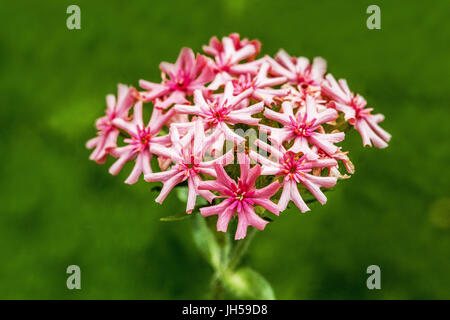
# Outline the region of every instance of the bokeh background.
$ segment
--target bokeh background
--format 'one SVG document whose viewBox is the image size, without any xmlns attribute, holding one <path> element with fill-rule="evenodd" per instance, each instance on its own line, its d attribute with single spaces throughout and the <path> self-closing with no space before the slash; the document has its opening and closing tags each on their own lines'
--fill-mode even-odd
<svg viewBox="0 0 450 320">
<path fill-rule="evenodd" d="M 309 214 L 288 211 L 256 236 L 246 261 L 267 278 L 279 299 L 450 299 L 450 189 L 449 162 L 450 34 L 448 1 L 295 1 L 291 0 L 155 1 L 71 1 L 10 1 L 1 4 L 0 53 L 0 151 L 0 298 L 19 299 L 196 299 L 206 297 L 211 269 L 194 247 L 189 219 L 175 223 L 160 223 L 159 218 L 180 212 L 184 205 L 172 194 L 162 207 L 153 201 L 156 195 L 144 181 L 130 187 L 122 183 L 131 168 L 127 166 L 118 178 L 110 176 L 106 168 L 88 160 L 84 142 L 95 134 L 94 120 L 104 112 L 106 94 L 115 92 L 118 82 L 137 86 L 139 78 L 155 81 L 159 79 L 158 62 L 175 60 L 182 46 L 190 46 L 197 51 L 214 35 L 222 36 L 234 32 L 263 41 L 262 52 L 273 54 L 281 47 L 294 55 L 323 56 L 328 60 L 330 72 L 349 81 L 351 88 L 365 96 L 371 105 L 387 117 L 382 126 L 394 136 L 387 150 L 363 149 L 360 138 L 355 132 L 348 135 L 343 147 L 350 150 L 357 171 L 351 180 L 340 182 L 325 206 L 314 204 Z M 66 267 L 72 264 L 80 265 L 82 272 L 82 289 L 70 291 L 66 288 Z M 380 265 L 382 274 L 382 290 L 366 289 L 366 267 L 373 264 Z M 371 3 L 381 6 L 382 30 L 368 30 L 366 9 Z M 66 9 L 71 3 L 81 6 L 81 30 L 67 30 Z"/>
</svg>

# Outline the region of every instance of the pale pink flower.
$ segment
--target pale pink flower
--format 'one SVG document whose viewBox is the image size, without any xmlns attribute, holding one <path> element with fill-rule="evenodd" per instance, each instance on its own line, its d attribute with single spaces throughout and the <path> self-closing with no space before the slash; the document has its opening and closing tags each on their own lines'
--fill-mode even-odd
<svg viewBox="0 0 450 320">
<path fill-rule="evenodd" d="M 318 104 L 319 108 L 323 106 L 322 110 L 319 109 L 320 112 L 326 109 L 326 105 L 321 105 L 327 102 L 321 98 L 321 90 L 320 86 L 308 86 L 307 88 L 303 88 L 299 85 L 286 84 L 282 86 L 282 89 L 287 90 L 287 94 L 280 100 L 284 101 L 288 101 L 292 103 L 294 108 L 299 107 L 305 107 L 306 96 L 310 96 L 314 98 Z"/>
<path fill-rule="evenodd" d="M 127 119 L 130 108 L 132 107 L 136 99 L 137 93 L 136 89 L 119 83 L 118 88 L 117 101 L 114 95 L 107 95 L 106 100 L 107 107 L 105 116 L 99 118 L 96 122 L 96 127 L 98 131 L 97 136 L 91 139 L 85 144 L 88 149 L 94 149 L 89 158 L 100 164 L 104 163 L 110 150 L 116 147 L 117 139 L 119 131 L 113 123 L 113 119 Z"/>
<path fill-rule="evenodd" d="M 329 103 L 328 106 L 344 113 L 345 120 L 355 127 L 357 131 L 361 134 L 364 146 L 368 145 L 372 147 L 372 143 L 379 148 L 384 148 L 388 146 L 387 142 L 389 142 L 391 135 L 377 124 L 384 120 L 384 116 L 381 114 L 371 114 L 372 108 L 365 108 L 367 104 L 366 100 L 358 94 L 356 95 L 350 91 L 346 80 L 342 79 L 338 81 L 329 73 L 322 85 L 322 93 L 334 100 Z"/>
<path fill-rule="evenodd" d="M 198 53 L 196 58 L 191 48 L 183 48 L 181 51 L 175 64 L 163 62 L 159 65 L 162 72 L 162 83 L 155 83 L 144 80 L 139 81 L 140 86 L 148 91 L 140 94 L 144 101 L 153 101 L 157 98 L 165 98 L 162 100 L 158 101 L 157 107 L 163 109 L 167 108 L 174 104 L 182 104 L 189 103 L 185 95 L 192 95 L 193 91 L 199 89 L 204 91 L 204 85 L 209 82 L 214 78 L 214 73 L 211 67 L 209 59 Z"/>
<path fill-rule="evenodd" d="M 206 138 L 203 126 L 202 120 L 197 120 L 190 132 L 181 138 L 177 126 L 171 125 L 170 134 L 172 144 L 172 148 L 166 148 L 162 146 L 156 146 L 151 150 L 155 153 L 170 159 L 175 163 L 169 170 L 156 173 L 149 173 L 145 175 L 145 180 L 149 182 L 162 181 L 164 186 L 155 201 L 159 203 L 163 202 L 171 190 L 178 184 L 184 181 L 188 180 L 188 198 L 186 212 L 189 213 L 194 209 L 197 195 L 201 196 L 210 202 L 215 198 L 214 194 L 207 190 L 199 190 L 198 186 L 201 179 L 199 174 L 205 174 L 216 178 L 216 173 L 213 168 L 214 164 L 225 165 L 229 164 L 234 159 L 233 150 L 231 150 L 221 157 L 208 161 L 204 161 L 205 153 L 208 147 L 214 142 L 215 137 L 214 133 Z"/>
<path fill-rule="evenodd" d="M 345 136 L 344 132 L 330 133 L 322 133 L 318 132 L 321 125 L 334 120 L 338 117 L 337 111 L 333 109 L 326 109 L 321 112 L 316 111 L 318 107 L 315 99 L 307 95 L 305 108 L 300 108 L 294 116 L 292 103 L 287 101 L 282 103 L 282 109 L 283 113 L 279 113 L 267 108 L 265 110 L 264 115 L 268 118 L 276 121 L 282 124 L 284 128 L 274 128 L 260 124 L 260 129 L 264 132 L 270 133 L 269 140 L 280 145 L 285 141 L 289 141 L 294 138 L 294 143 L 289 150 L 295 153 L 303 152 L 310 160 L 317 159 L 318 155 L 309 147 L 309 143 L 316 146 L 332 156 L 339 148 L 333 144 L 343 140 Z"/>
<path fill-rule="evenodd" d="M 260 165 L 256 165 L 250 169 L 250 160 L 247 155 L 243 153 L 239 153 L 238 158 L 241 170 L 241 174 L 237 183 L 229 177 L 222 166 L 215 164 L 214 168 L 217 174 L 217 179 L 213 181 L 204 181 L 200 183 L 199 188 L 206 190 L 213 190 L 219 192 L 224 199 L 220 204 L 212 206 L 200 208 L 200 212 L 204 216 L 218 215 L 217 228 L 218 231 L 226 232 L 231 218 L 237 215 L 238 219 L 238 224 L 235 236 L 235 240 L 242 239 L 246 236 L 248 226 L 250 225 L 262 231 L 268 222 L 263 219 L 255 213 L 254 206 L 258 205 L 277 215 L 279 214 L 278 206 L 269 199 L 276 193 L 280 186 L 279 182 L 276 181 L 261 189 L 256 189 L 255 182 L 258 177 L 261 173 L 261 169 Z"/>
<path fill-rule="evenodd" d="M 318 149 L 314 146 L 312 149 L 319 154 L 319 159 L 327 159 L 331 158 L 337 160 L 335 161 L 342 161 L 346 170 L 350 174 L 354 174 L 355 170 L 354 166 L 348 156 L 348 151 L 343 152 L 339 146 L 338 150 L 331 156 L 322 151 L 323 150 Z M 339 170 L 339 162 L 335 165 L 337 166 L 328 167 L 329 171 L 329 176 L 335 177 L 339 179 L 347 179 L 351 176 L 346 174 L 342 174 Z M 321 175 L 324 168 L 320 167 L 316 167 L 318 168 L 313 168 L 313 175 Z"/>
<path fill-rule="evenodd" d="M 242 123 L 252 125 L 257 125 L 260 119 L 252 118 L 251 115 L 261 112 L 264 108 L 264 103 L 260 102 L 249 107 L 241 108 L 240 103 L 252 93 L 252 89 L 248 89 L 241 93 L 235 96 L 232 82 L 230 80 L 225 87 L 224 93 L 212 101 L 205 98 L 201 90 L 194 91 L 194 105 L 175 105 L 174 109 L 176 112 L 195 115 L 201 118 L 207 128 L 212 128 L 222 133 L 217 139 L 226 138 L 239 143 L 246 140 L 234 132 L 227 126 Z"/>
<path fill-rule="evenodd" d="M 321 204 L 325 204 L 327 199 L 323 192 L 319 189 L 322 187 L 333 187 L 337 181 L 337 177 L 323 177 L 310 174 L 313 168 L 335 167 L 337 164 L 336 160 L 330 158 L 326 159 L 308 160 L 307 156 L 300 156 L 291 151 L 286 151 L 282 145 L 272 146 L 265 143 L 260 140 L 256 140 L 255 143 L 258 147 L 270 153 L 274 161 L 269 159 L 254 151 L 250 151 L 250 157 L 262 164 L 262 169 L 261 174 L 266 175 L 284 176 L 282 184 L 283 190 L 278 203 L 278 207 L 280 212 L 286 209 L 289 202 L 292 200 L 302 213 L 310 210 L 299 193 L 298 184 L 303 184 L 317 199 Z"/>
<path fill-rule="evenodd" d="M 235 33 L 225 37 L 223 37 L 221 42 L 215 36 L 210 39 L 209 45 L 203 47 L 204 52 L 214 57 L 214 69 L 216 73 L 215 79 L 213 81 L 207 88 L 211 90 L 215 90 L 233 78 L 231 75 L 248 74 L 246 73 L 256 74 L 259 66 L 262 61 L 254 61 L 243 63 L 239 63 L 245 60 L 252 60 L 259 52 L 261 44 L 256 40 L 250 41 L 246 39 L 240 40 L 239 34 Z"/>
<path fill-rule="evenodd" d="M 158 156 L 157 159 L 159 167 L 161 171 L 165 171 L 169 168 L 172 163 L 172 159 L 162 156 Z"/>
<path fill-rule="evenodd" d="M 289 83 L 299 85 L 302 90 L 307 90 L 310 86 L 315 87 L 320 86 L 323 80 L 324 75 L 326 71 L 327 63 L 323 58 L 319 57 L 314 58 L 312 65 L 307 57 L 292 57 L 285 51 L 281 49 L 276 55 L 274 59 L 268 56 L 265 58 L 270 62 L 271 66 L 270 70 L 273 75 L 286 77 Z"/>
<path fill-rule="evenodd" d="M 337 160 L 341 160 L 346 170 L 349 174 L 354 174 L 355 170 L 353 163 L 351 161 L 348 156 L 348 151 L 344 152 L 340 150 L 342 148 L 338 148 L 340 149 L 331 157 Z M 341 174 L 339 170 L 338 165 L 334 167 L 329 167 L 330 171 L 329 175 L 332 176 L 342 179 L 346 179 L 350 178 L 350 176 L 346 174 Z"/>
<path fill-rule="evenodd" d="M 187 114 L 183 114 L 177 113 L 175 112 L 173 116 L 168 119 L 165 123 L 165 126 L 169 127 L 173 124 L 178 125 L 176 126 L 185 125 L 187 129 L 188 128 L 192 127 L 192 122 L 190 122 Z M 158 156 L 157 161 L 158 159 L 158 164 L 161 170 L 164 171 L 172 164 L 172 160 L 169 158 L 162 156 Z M 155 102 L 155 107 L 157 107 L 157 105 Z"/>
<path fill-rule="evenodd" d="M 170 127 L 170 125 L 174 123 L 179 124 L 187 124 L 185 125 L 191 124 L 191 123 L 187 114 L 182 114 L 175 112 L 173 116 L 166 121 L 165 125 L 168 127 Z"/>
<path fill-rule="evenodd" d="M 158 109 L 153 109 L 152 115 L 148 125 L 144 126 L 142 115 L 142 101 L 138 101 L 135 105 L 133 119 L 129 121 L 119 118 L 113 119 L 113 125 L 129 134 L 129 138 L 124 139 L 125 146 L 117 147 L 111 150 L 111 155 L 119 159 L 110 167 L 109 172 L 113 175 L 117 175 L 128 161 L 134 160 L 135 164 L 131 173 L 125 181 L 128 184 L 133 184 L 137 182 L 141 174 L 152 173 L 150 163 L 152 156 L 152 147 L 156 145 L 166 144 L 171 141 L 169 136 L 157 136 L 166 120 L 175 113 L 171 110 L 164 114 Z"/>
<path fill-rule="evenodd" d="M 276 89 L 270 87 L 276 86 L 282 84 L 286 82 L 286 77 L 281 77 L 269 78 L 267 74 L 270 66 L 266 61 L 261 66 L 256 76 L 253 76 L 249 73 L 245 74 L 241 74 L 238 79 L 233 79 L 232 81 L 234 88 L 234 94 L 237 95 L 243 92 L 248 89 L 252 89 L 252 93 L 250 97 L 256 100 L 263 101 L 269 107 L 273 102 L 273 97 L 282 97 L 290 92 L 286 89 Z"/>
</svg>

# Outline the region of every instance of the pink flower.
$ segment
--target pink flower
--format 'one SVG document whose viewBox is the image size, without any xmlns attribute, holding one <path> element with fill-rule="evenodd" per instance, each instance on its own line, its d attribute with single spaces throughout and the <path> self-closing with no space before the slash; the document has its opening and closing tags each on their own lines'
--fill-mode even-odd
<svg viewBox="0 0 450 320">
<path fill-rule="evenodd" d="M 265 61 L 261 66 L 256 76 L 254 77 L 249 73 L 245 74 L 241 74 L 238 79 L 233 79 L 232 81 L 234 88 L 234 94 L 237 95 L 243 92 L 248 89 L 252 89 L 252 93 L 250 97 L 256 100 L 263 101 L 269 107 L 273 102 L 273 97 L 281 97 L 286 95 L 290 90 L 284 89 L 279 89 L 271 88 L 272 86 L 276 86 L 282 84 L 286 82 L 286 78 L 284 77 L 269 78 L 267 75 L 270 65 Z"/>
<path fill-rule="evenodd" d="M 323 58 L 319 57 L 314 58 L 313 62 L 311 65 L 308 58 L 302 57 L 291 57 L 285 50 L 280 50 L 276 55 L 275 60 L 269 56 L 265 58 L 271 63 L 271 73 L 277 76 L 285 76 L 290 83 L 300 85 L 301 89 L 306 89 L 311 86 L 319 86 L 323 80 L 323 77 L 326 71 L 327 63 Z"/>
<path fill-rule="evenodd" d="M 144 101 L 154 101 L 156 98 L 167 97 L 158 103 L 158 108 L 165 109 L 169 107 L 173 104 L 180 103 L 180 104 L 189 103 L 186 99 L 186 95 L 191 95 L 195 89 L 204 89 L 204 85 L 209 82 L 215 77 L 208 58 L 198 53 L 196 58 L 191 48 L 183 48 L 181 51 L 175 64 L 163 62 L 159 65 L 162 72 L 162 83 L 155 83 L 143 80 L 139 81 L 140 86 L 149 91 L 141 94 Z"/>
<path fill-rule="evenodd" d="M 212 83 L 208 86 L 208 89 L 213 90 L 217 89 L 228 81 L 232 79 L 231 75 L 236 75 L 249 73 L 256 74 L 261 61 L 253 61 L 241 64 L 238 64 L 244 60 L 252 60 L 259 52 L 261 44 L 256 40 L 250 41 L 246 39 L 241 40 L 238 34 L 234 33 L 227 37 L 223 37 L 221 42 L 215 37 L 211 38 L 208 46 L 203 46 L 203 50 L 208 54 L 214 57 L 214 69 L 216 73 L 216 76 Z"/>
<path fill-rule="evenodd" d="M 106 105 L 107 103 L 106 115 L 100 118 L 96 122 L 96 127 L 98 131 L 97 137 L 91 139 L 85 144 L 88 149 L 94 149 L 89 158 L 100 164 L 104 163 L 110 150 L 116 147 L 116 144 L 119 131 L 113 123 L 113 119 L 127 119 L 129 111 L 133 104 L 134 104 L 137 93 L 136 89 L 119 83 L 118 88 L 118 96 L 116 101 L 115 96 L 111 94 L 106 96 Z"/>
<path fill-rule="evenodd" d="M 309 86 L 303 89 L 301 85 L 292 85 L 288 84 L 281 87 L 288 92 L 287 95 L 282 98 L 282 101 L 288 101 L 292 103 L 294 108 L 299 107 L 305 107 L 306 96 L 312 96 L 321 107 L 323 103 L 326 103 L 326 100 L 323 100 L 321 96 L 321 90 L 320 86 Z M 327 109 L 324 105 L 323 109 Z M 320 110 L 318 111 L 324 111 Z"/>
<path fill-rule="evenodd" d="M 234 132 L 227 126 L 241 123 L 252 125 L 257 125 L 260 119 L 252 118 L 251 115 L 261 112 L 264 108 L 263 102 L 258 103 L 248 107 L 241 108 L 240 103 L 252 93 L 252 89 L 248 89 L 241 93 L 235 96 L 232 82 L 230 80 L 226 85 L 224 93 L 212 101 L 206 100 L 201 90 L 194 91 L 194 105 L 175 105 L 176 112 L 195 115 L 201 118 L 205 125 L 222 133 L 218 138 L 223 140 L 223 137 L 240 143 L 246 140 Z"/>
<path fill-rule="evenodd" d="M 346 170 L 350 174 L 354 174 L 355 170 L 354 166 L 348 156 L 348 151 L 344 152 L 340 148 L 331 156 L 322 151 L 323 150 L 318 149 L 314 146 L 312 149 L 319 154 L 319 159 L 327 159 L 331 158 L 337 161 L 342 161 Z M 332 167 L 328 167 L 329 171 L 329 176 L 335 177 L 339 179 L 347 179 L 351 177 L 346 174 L 342 174 L 339 170 L 339 162 L 337 165 Z M 323 167 L 313 168 L 313 175 L 321 175 Z"/>
<path fill-rule="evenodd" d="M 172 159 L 162 156 L 158 156 L 157 160 L 158 162 L 159 167 L 161 171 L 165 171 L 169 168 L 172 163 Z"/>
<path fill-rule="evenodd" d="M 168 170 L 156 173 L 149 173 L 145 175 L 145 180 L 149 182 L 162 181 L 164 185 L 155 202 L 162 203 L 173 188 L 178 184 L 186 180 L 188 181 L 188 198 L 186 212 L 189 213 L 194 209 L 197 195 L 204 197 L 207 201 L 211 202 L 214 198 L 214 194 L 207 190 L 199 190 L 198 185 L 201 180 L 199 174 L 205 174 L 216 178 L 216 173 L 212 168 L 214 164 L 226 165 L 232 161 L 234 157 L 232 150 L 221 157 L 208 161 L 204 161 L 206 149 L 214 142 L 215 137 L 214 133 L 208 137 L 205 136 L 203 125 L 201 120 L 197 120 L 192 130 L 182 138 L 181 138 L 176 125 L 171 125 L 170 135 L 172 144 L 172 148 L 166 148 L 162 146 L 156 146 L 151 150 L 155 153 L 170 159 L 176 164 Z"/>
<path fill-rule="evenodd" d="M 379 148 L 384 148 L 388 146 L 387 142 L 389 142 L 391 135 L 377 124 L 384 120 L 384 116 L 380 114 L 371 115 L 372 108 L 364 108 L 367 104 L 366 100 L 358 94 L 355 96 L 350 90 L 345 79 L 341 79 L 337 82 L 331 74 L 326 75 L 326 80 L 322 85 L 322 93 L 327 96 L 335 100 L 329 103 L 329 106 L 334 108 L 339 111 L 343 112 L 345 116 L 345 120 L 355 127 L 357 131 L 361 134 L 364 146 L 368 145 L 372 147 L 372 143 Z"/>
<path fill-rule="evenodd" d="M 257 58 L 261 45 L 257 40 L 241 39 L 237 32 L 219 39 L 213 36 L 207 45 L 203 46 L 204 54 L 195 54 L 190 48 L 182 48 L 175 63 L 162 62 L 160 66 L 162 81 L 158 83 L 141 80 L 142 93 L 131 87 L 119 84 L 117 102 L 113 95 L 108 95 L 106 114 L 96 121 L 97 136 L 87 142 L 86 146 L 93 150 L 89 158 L 103 164 L 109 155 L 116 158 L 108 172 L 116 176 L 128 161 L 133 162 L 131 172 L 125 182 L 129 184 L 137 183 L 142 174 L 147 182 L 162 182 L 162 189 L 155 201 L 162 204 L 173 189 L 184 192 L 187 196 L 186 213 L 195 211 L 198 195 L 211 203 L 198 209 L 203 216 L 218 215 L 217 230 L 226 232 L 232 218 L 236 218 L 235 240 L 245 238 L 249 226 L 262 230 L 268 223 L 258 211 L 262 207 L 277 215 L 286 208 L 291 201 L 303 212 L 310 211 L 306 204 L 317 199 L 322 205 L 328 201 L 322 189 L 334 186 L 338 179 L 348 179 L 354 172 L 354 166 L 339 144 L 345 137 L 341 124 L 347 129 L 352 126 L 361 133 L 363 144 L 384 148 L 392 137 L 378 125 L 385 117 L 380 114 L 373 115 L 364 98 L 350 91 L 345 80 L 336 81 L 331 74 L 326 76 L 327 61 L 319 57 L 312 59 L 291 56 L 282 49 L 272 58 L 268 56 Z M 149 123 L 143 124 L 142 107 L 145 102 L 151 102 L 153 110 Z M 236 177 L 237 166 L 227 166 L 233 162 L 235 152 L 240 163 L 240 178 Z M 271 144 L 256 139 L 258 135 L 269 139 Z M 251 161 L 257 160 L 258 164 L 250 166 Z M 118 142 L 119 135 L 126 137 Z M 268 186 L 257 189 L 260 184 Z"/>
<path fill-rule="evenodd" d="M 334 120 L 339 116 L 335 109 L 326 109 L 321 112 L 317 112 L 318 105 L 312 96 L 307 96 L 306 101 L 305 108 L 300 108 L 294 116 L 292 103 L 286 101 L 282 105 L 283 113 L 278 113 L 270 109 L 265 109 L 264 115 L 268 118 L 276 121 L 282 124 L 284 128 L 276 128 L 260 125 L 261 130 L 270 133 L 270 140 L 280 145 L 285 141 L 294 140 L 294 144 L 289 150 L 295 153 L 303 152 L 311 161 L 318 158 L 318 154 L 310 149 L 309 143 L 316 146 L 332 156 L 339 148 L 332 143 L 341 142 L 345 136 L 344 132 L 330 133 L 329 134 L 317 132 L 322 124 Z"/>
<path fill-rule="evenodd" d="M 246 235 L 248 226 L 250 225 L 262 231 L 268 222 L 257 215 L 254 210 L 254 205 L 261 206 L 273 213 L 279 215 L 279 209 L 270 199 L 277 191 L 281 185 L 276 181 L 261 189 L 255 189 L 255 182 L 261 171 L 261 167 L 256 165 L 250 169 L 250 160 L 247 155 L 239 152 L 238 157 L 241 170 L 241 174 L 237 183 L 229 177 L 222 166 L 215 164 L 214 168 L 217 174 L 217 180 L 213 181 L 203 181 L 199 186 L 200 189 L 209 190 L 214 190 L 220 193 L 224 199 L 220 204 L 208 207 L 200 208 L 200 212 L 204 216 L 218 215 L 217 228 L 218 231 L 226 232 L 230 219 L 237 214 L 238 218 L 238 224 L 235 239 L 243 239 Z"/>
<path fill-rule="evenodd" d="M 172 110 L 164 114 L 158 109 L 154 109 L 150 120 L 147 126 L 144 126 L 142 118 L 142 101 L 138 101 L 134 107 L 134 115 L 132 121 L 127 121 L 121 118 L 117 118 L 113 120 L 113 124 L 118 128 L 123 130 L 131 136 L 125 139 L 126 146 L 117 147 L 111 150 L 111 155 L 119 159 L 110 167 L 109 172 L 113 175 L 117 175 L 124 166 L 126 162 L 134 160 L 135 164 L 131 173 L 124 183 L 131 184 L 136 183 L 142 173 L 146 174 L 152 172 L 150 164 L 152 156 L 152 147 L 156 145 L 166 144 L 170 142 L 169 136 L 157 136 L 166 120 L 174 114 Z"/>
<path fill-rule="evenodd" d="M 332 157 L 332 158 L 337 160 L 341 160 L 346 170 L 349 174 L 354 174 L 355 170 L 353 163 L 351 161 L 348 156 L 348 151 L 344 152 L 339 149 Z M 338 165 L 334 167 L 329 167 L 330 171 L 329 175 L 340 179 L 346 179 L 350 178 L 350 176 L 346 174 L 342 175 L 339 170 Z"/>
<path fill-rule="evenodd" d="M 275 162 L 252 150 L 249 156 L 262 164 L 262 169 L 261 174 L 268 175 L 283 176 L 283 190 L 278 203 L 278 208 L 280 212 L 286 209 L 288 203 L 292 200 L 302 213 L 310 210 L 300 195 L 298 188 L 298 184 L 303 184 L 317 199 L 322 204 L 326 204 L 327 198 L 319 187 L 331 187 L 335 185 L 337 181 L 337 177 L 322 177 L 309 174 L 313 168 L 333 167 L 337 165 L 336 159 L 324 159 L 310 160 L 305 156 L 300 157 L 291 151 L 286 151 L 281 145 L 276 147 L 268 145 L 260 140 L 256 140 L 255 144 L 263 150 L 268 151 L 275 160 Z"/>
</svg>

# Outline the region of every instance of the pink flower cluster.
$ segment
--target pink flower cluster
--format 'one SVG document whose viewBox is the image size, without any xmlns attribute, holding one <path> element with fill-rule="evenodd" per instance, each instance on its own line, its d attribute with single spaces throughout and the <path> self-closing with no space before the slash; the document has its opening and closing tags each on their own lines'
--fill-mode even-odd
<svg viewBox="0 0 450 320">
<path fill-rule="evenodd" d="M 238 34 L 232 34 L 221 39 L 214 37 L 203 48 L 204 54 L 195 54 L 191 49 L 183 47 L 175 64 L 161 62 L 162 80 L 158 83 L 139 80 L 142 91 L 120 84 L 117 97 L 108 94 L 106 114 L 96 121 L 97 136 L 87 142 L 87 148 L 94 149 L 89 158 L 101 164 L 110 156 L 115 159 L 108 172 L 116 176 L 128 161 L 135 164 L 125 182 L 134 185 L 142 175 L 146 182 L 162 182 L 162 188 L 156 201 L 162 203 L 176 185 L 188 185 L 186 213 L 190 213 L 195 209 L 197 196 L 203 197 L 210 205 L 198 208 L 203 216 L 218 215 L 217 230 L 226 232 L 231 218 L 238 218 L 235 240 L 245 238 L 248 226 L 263 230 L 268 221 L 263 218 L 265 209 L 277 215 L 286 209 L 291 201 L 302 213 L 310 210 L 302 196 L 308 195 L 324 205 L 327 199 L 321 188 L 332 188 L 339 178 L 346 178 L 355 171 L 348 155 L 337 144 L 345 138 L 345 131 L 353 127 L 360 133 L 364 146 L 386 147 L 391 135 L 378 125 L 385 117 L 380 114 L 373 114 L 363 97 L 352 92 L 344 79 L 337 80 L 330 74 L 326 74 L 326 60 L 316 57 L 310 62 L 306 57 L 293 57 L 281 49 L 274 58 L 267 56 L 257 58 L 261 45 L 257 40 L 241 39 Z M 146 103 L 152 105 L 149 122 L 143 120 L 143 108 Z M 256 140 L 239 134 L 239 130 L 253 130 L 257 135 Z"/>
</svg>

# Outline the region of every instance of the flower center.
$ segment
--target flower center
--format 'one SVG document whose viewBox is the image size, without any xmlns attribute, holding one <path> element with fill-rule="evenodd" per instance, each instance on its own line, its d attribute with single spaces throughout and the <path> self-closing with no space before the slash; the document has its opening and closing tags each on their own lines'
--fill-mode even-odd
<svg viewBox="0 0 450 320">
<path fill-rule="evenodd" d="M 236 207 L 238 212 L 239 212 L 244 209 L 248 206 L 254 205 L 255 203 L 252 198 L 253 196 L 254 198 L 255 191 L 251 188 L 245 185 L 241 179 L 238 179 L 238 184 L 233 186 L 233 190 L 231 195 L 230 193 L 230 199 L 234 200 L 232 205 Z"/>
<path fill-rule="evenodd" d="M 134 147 L 135 151 L 140 152 L 144 151 L 149 145 L 151 141 L 152 136 L 150 128 L 142 128 L 138 126 L 137 129 L 138 133 L 137 136 L 133 136 L 132 143 Z"/>
<path fill-rule="evenodd" d="M 305 113 L 303 117 L 299 114 L 296 119 L 292 117 L 290 117 L 291 125 L 291 129 L 296 136 L 302 136 L 307 137 L 311 135 L 317 128 L 317 125 L 315 125 L 316 119 L 314 119 L 311 121 L 307 121 L 307 114 Z"/>
<path fill-rule="evenodd" d="M 303 154 L 296 154 L 289 150 L 283 157 L 281 163 L 283 167 L 283 173 L 291 179 L 295 180 L 298 183 L 303 178 L 305 173 L 310 171 L 312 169 L 305 168 L 306 161 L 301 155 Z"/>
<path fill-rule="evenodd" d="M 169 74 L 170 78 L 170 79 L 167 83 L 172 91 L 179 90 L 186 90 L 190 82 L 190 78 L 188 74 L 182 70 L 178 70 L 177 74 Z"/>
<path fill-rule="evenodd" d="M 231 110 L 227 106 L 227 101 L 224 101 L 223 105 L 222 106 L 218 106 L 220 101 L 216 100 L 209 106 L 210 110 L 208 119 L 210 124 L 215 124 L 228 120 L 228 114 L 229 114 Z"/>
<path fill-rule="evenodd" d="M 254 80 L 252 80 L 252 78 L 250 74 L 246 74 L 248 75 L 242 75 L 237 79 L 233 79 L 232 81 L 234 88 L 234 92 L 232 94 L 237 95 L 241 93 L 250 88 L 254 88 L 255 86 Z"/>
<path fill-rule="evenodd" d="M 108 109 L 106 111 L 106 116 L 103 117 L 98 121 L 97 128 L 100 131 L 104 134 L 106 134 L 113 129 L 114 129 L 114 125 L 112 123 L 113 120 L 117 117 L 116 110 L 112 110 Z"/>
<path fill-rule="evenodd" d="M 222 53 L 217 60 L 216 63 L 217 72 L 230 72 L 231 58 L 225 58 L 224 53 Z"/>
<path fill-rule="evenodd" d="M 314 84 L 314 79 L 313 81 L 310 77 L 310 73 L 308 72 L 306 72 L 302 74 L 298 72 L 296 75 L 297 79 L 296 80 L 297 84 L 303 89 L 307 89 L 309 86 Z"/>
<path fill-rule="evenodd" d="M 371 110 L 370 108 L 365 109 L 365 107 L 367 103 L 366 102 L 361 96 L 357 94 L 357 95 L 352 98 L 350 105 L 355 111 L 355 118 L 363 118 L 369 115 Z"/>
<path fill-rule="evenodd" d="M 235 197 L 236 200 L 241 201 L 244 199 L 244 195 L 242 194 L 237 194 Z"/>
<path fill-rule="evenodd" d="M 198 174 L 200 170 L 199 169 L 199 165 L 197 165 L 201 162 L 202 158 L 196 157 L 195 156 L 192 152 L 188 152 L 184 155 L 184 150 L 182 150 L 182 161 L 179 165 L 179 169 L 180 171 L 184 171 L 185 176 L 187 177 Z"/>
</svg>

